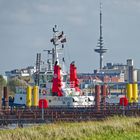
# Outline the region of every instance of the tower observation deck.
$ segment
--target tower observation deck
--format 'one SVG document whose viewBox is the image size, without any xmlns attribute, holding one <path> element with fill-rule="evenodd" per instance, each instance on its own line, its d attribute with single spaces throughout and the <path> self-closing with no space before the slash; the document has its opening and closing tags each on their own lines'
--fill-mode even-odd
<svg viewBox="0 0 140 140">
<path fill-rule="evenodd" d="M 100 3 L 100 37 L 99 37 L 97 46 L 98 48 L 93 50 L 98 53 L 99 53 L 100 57 L 100 69 L 104 68 L 103 67 L 103 54 L 107 52 L 107 49 L 104 48 L 103 43 L 102 29 L 102 3 Z"/>
</svg>

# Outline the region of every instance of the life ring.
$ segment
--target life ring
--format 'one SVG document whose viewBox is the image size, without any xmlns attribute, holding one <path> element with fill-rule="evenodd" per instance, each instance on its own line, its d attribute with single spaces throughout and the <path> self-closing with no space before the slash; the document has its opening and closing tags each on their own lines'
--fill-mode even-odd
<svg viewBox="0 0 140 140">
<path fill-rule="evenodd" d="M 43 89 L 42 92 L 43 95 L 46 95 L 47 94 L 47 90 L 45 89 Z"/>
</svg>

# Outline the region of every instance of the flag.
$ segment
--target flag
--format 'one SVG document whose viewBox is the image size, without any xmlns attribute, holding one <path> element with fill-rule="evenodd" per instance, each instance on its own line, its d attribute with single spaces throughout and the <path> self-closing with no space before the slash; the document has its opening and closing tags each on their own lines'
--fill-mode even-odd
<svg viewBox="0 0 140 140">
<path fill-rule="evenodd" d="M 64 38 L 59 42 L 64 43 L 66 42 L 66 38 Z"/>
<path fill-rule="evenodd" d="M 50 41 L 50 42 L 54 42 L 54 38 L 53 37 Z"/>
<path fill-rule="evenodd" d="M 58 39 L 61 39 L 62 38 L 64 33 L 63 34 L 63 30 L 59 36 L 58 34 Z"/>
</svg>

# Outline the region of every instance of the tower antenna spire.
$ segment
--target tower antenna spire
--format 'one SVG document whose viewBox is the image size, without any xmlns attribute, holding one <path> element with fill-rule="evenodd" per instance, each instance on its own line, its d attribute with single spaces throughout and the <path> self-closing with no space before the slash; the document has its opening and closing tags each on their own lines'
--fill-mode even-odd
<svg viewBox="0 0 140 140">
<path fill-rule="evenodd" d="M 100 1 L 100 37 L 102 37 L 102 3 Z"/>
<path fill-rule="evenodd" d="M 100 69 L 104 68 L 103 67 L 103 54 L 107 52 L 107 48 L 106 50 L 103 45 L 103 40 L 102 27 L 102 4 L 100 0 L 100 34 L 97 46 L 98 48 L 93 50 L 98 53 L 99 53 L 100 57 Z"/>
</svg>

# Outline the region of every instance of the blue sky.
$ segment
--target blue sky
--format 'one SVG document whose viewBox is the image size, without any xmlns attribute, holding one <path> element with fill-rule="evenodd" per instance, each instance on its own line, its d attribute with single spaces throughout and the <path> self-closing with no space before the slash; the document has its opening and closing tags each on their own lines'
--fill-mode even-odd
<svg viewBox="0 0 140 140">
<path fill-rule="evenodd" d="M 99 0 L 0 0 L 0 73 L 4 74 L 4 71 L 11 70 L 17 68 L 21 68 L 26 67 L 30 65 L 35 65 L 36 53 L 41 52 L 45 60 L 46 58 L 45 54 L 42 49 L 48 49 L 52 47 L 50 40 L 52 36 L 52 28 L 56 23 L 61 31 L 63 29 L 67 37 L 67 42 L 65 46 L 66 65 L 69 66 L 69 63 L 75 59 L 78 71 L 79 72 L 93 72 L 93 69 L 99 68 L 99 55 L 93 52 L 97 45 L 97 41 L 99 37 Z M 108 48 L 108 52 L 104 56 L 104 63 L 108 62 L 121 63 L 126 63 L 126 59 L 130 58 L 134 59 L 134 64 L 138 69 L 140 66 L 140 25 L 140 0 L 102 0 L 103 4 L 103 30 L 104 44 L 105 48 Z"/>
</svg>

